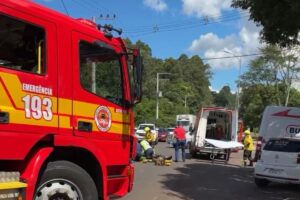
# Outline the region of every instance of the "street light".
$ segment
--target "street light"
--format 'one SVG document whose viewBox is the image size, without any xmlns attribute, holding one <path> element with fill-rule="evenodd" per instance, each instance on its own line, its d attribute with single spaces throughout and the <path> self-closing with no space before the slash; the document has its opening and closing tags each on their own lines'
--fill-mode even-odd
<svg viewBox="0 0 300 200">
<path fill-rule="evenodd" d="M 187 113 L 187 100 L 189 96 L 190 98 L 190 93 L 188 93 L 188 89 L 190 92 L 190 87 L 186 86 L 184 86 L 185 90 L 184 103 L 185 110 Z"/>
<path fill-rule="evenodd" d="M 240 82 L 241 66 L 241 56 L 235 54 L 227 50 L 224 50 L 224 52 L 230 54 L 234 56 L 234 58 L 237 58 L 239 63 L 238 76 L 237 92 L 236 97 L 235 109 L 236 109 L 238 113 L 239 109 L 239 98 L 240 86 Z"/>
<path fill-rule="evenodd" d="M 159 98 L 161 95 L 160 91 L 159 90 L 159 78 L 160 80 L 159 76 L 162 75 L 169 75 L 172 73 L 157 73 L 157 80 L 156 95 L 156 119 L 159 119 Z M 163 80 L 167 80 L 169 79 L 165 79 Z"/>
</svg>

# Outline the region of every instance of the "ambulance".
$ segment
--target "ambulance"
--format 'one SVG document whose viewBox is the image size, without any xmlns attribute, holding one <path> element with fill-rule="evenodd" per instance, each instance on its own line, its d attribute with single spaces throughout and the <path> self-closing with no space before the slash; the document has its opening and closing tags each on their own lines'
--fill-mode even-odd
<svg viewBox="0 0 300 200">
<path fill-rule="evenodd" d="M 193 158 L 196 154 L 200 154 L 209 156 L 212 160 L 220 158 L 228 162 L 230 155 L 231 151 L 244 146 L 238 141 L 238 114 L 236 110 L 234 110 L 222 107 L 204 107 L 200 109 L 200 110 L 195 123 L 195 128 L 193 134 L 193 139 L 190 148 L 190 153 Z"/>
</svg>

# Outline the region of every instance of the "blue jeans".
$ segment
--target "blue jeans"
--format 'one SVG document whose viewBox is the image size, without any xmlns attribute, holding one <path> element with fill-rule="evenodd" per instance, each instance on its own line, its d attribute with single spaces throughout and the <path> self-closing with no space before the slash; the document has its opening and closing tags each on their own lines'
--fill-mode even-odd
<svg viewBox="0 0 300 200">
<path fill-rule="evenodd" d="M 150 148 L 146 150 L 145 153 L 145 157 L 148 159 L 152 159 L 153 155 L 153 153 L 154 153 L 152 148 Z"/>
<path fill-rule="evenodd" d="M 178 161 L 178 152 L 181 147 L 182 155 L 182 160 L 185 161 L 185 152 L 186 140 L 177 140 L 175 144 L 175 161 Z"/>
</svg>

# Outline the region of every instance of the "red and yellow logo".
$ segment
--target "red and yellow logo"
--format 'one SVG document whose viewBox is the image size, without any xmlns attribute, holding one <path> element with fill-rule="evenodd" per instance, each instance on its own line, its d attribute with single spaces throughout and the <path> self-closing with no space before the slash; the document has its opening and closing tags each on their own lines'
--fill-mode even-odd
<svg viewBox="0 0 300 200">
<path fill-rule="evenodd" d="M 99 106 L 96 111 L 95 114 L 95 121 L 99 130 L 105 132 L 109 130 L 111 126 L 111 114 L 108 108 L 104 106 Z"/>
</svg>

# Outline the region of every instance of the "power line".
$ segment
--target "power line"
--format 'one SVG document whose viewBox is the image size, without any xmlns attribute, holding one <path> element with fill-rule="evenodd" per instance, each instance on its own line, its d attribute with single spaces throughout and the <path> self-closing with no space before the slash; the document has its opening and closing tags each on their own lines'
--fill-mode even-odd
<svg viewBox="0 0 300 200">
<path fill-rule="evenodd" d="M 95 6 L 91 6 L 90 4 L 83 3 L 82 0 L 72 0 L 72 1 L 80 6 L 82 6 L 89 10 L 93 12 L 97 12 L 98 14 L 99 10 L 96 9 Z"/>
<path fill-rule="evenodd" d="M 223 22 L 237 20 L 246 17 L 250 16 L 248 15 L 244 15 L 246 16 L 226 16 L 220 17 L 214 21 L 208 22 L 207 21 L 203 22 L 196 22 L 180 24 L 175 24 L 171 26 L 171 25 L 166 26 L 162 26 L 158 27 L 158 30 L 154 31 L 153 30 L 153 26 L 151 29 L 149 28 L 142 30 L 138 31 L 134 31 L 134 33 L 140 33 L 138 34 L 134 34 L 130 36 L 134 37 L 139 36 L 146 34 L 160 32 L 170 31 L 186 29 L 190 28 L 194 28 L 205 25 L 213 24 Z M 128 31 L 127 32 L 128 34 Z"/>
<path fill-rule="evenodd" d="M 207 25 L 219 23 L 231 21 L 239 20 L 242 18 L 250 16 L 248 15 L 244 16 L 241 16 L 233 18 L 223 19 L 218 20 L 210 22 L 203 22 L 191 24 L 184 25 L 178 26 L 158 28 L 156 31 L 148 29 L 143 31 L 136 31 L 137 34 L 133 34 L 128 36 L 129 37 L 135 37 L 148 35 L 153 34 L 159 32 L 165 32 L 181 30 L 196 28 Z M 127 32 L 125 31 L 124 31 L 125 33 Z"/>
<path fill-rule="evenodd" d="M 67 15 L 70 16 L 66 6 L 64 2 L 64 0 L 61 0 L 63 6 Z"/>
<path fill-rule="evenodd" d="M 157 25 L 157 26 L 162 27 L 169 28 L 167 27 L 180 26 L 195 24 L 198 24 L 199 22 L 199 18 L 198 20 L 192 19 L 194 20 L 189 19 L 189 20 L 178 21 L 172 22 L 162 23 Z M 226 19 L 234 17 L 235 18 L 243 16 L 243 15 L 247 13 L 237 14 L 232 14 L 234 13 L 230 14 L 229 14 L 216 17 L 212 16 L 208 17 L 209 16 L 205 16 L 202 18 L 200 23 L 208 23 L 210 20 L 215 21 L 219 21 L 223 19 Z M 124 29 L 130 30 L 145 29 L 150 28 L 150 29 L 154 26 L 141 26 L 133 28 L 128 28 L 124 27 Z M 249 15 L 248 13 L 247 17 Z"/>
<path fill-rule="evenodd" d="M 93 13 L 93 18 L 97 19 L 108 20 L 115 20 L 116 18 L 116 14 L 107 14 L 101 13 L 99 8 L 96 2 L 94 1 L 91 2 L 87 0 L 72 0 L 72 1 L 80 6 L 82 6 L 84 7 Z M 97 14 L 94 14 L 95 13 Z"/>
<path fill-rule="evenodd" d="M 247 57 L 256 56 L 263 55 L 263 53 L 253 53 L 251 54 L 246 54 L 231 56 L 218 57 L 202 58 L 202 60 L 212 60 L 227 59 L 232 58 Z"/>
<path fill-rule="evenodd" d="M 202 60 L 212 60 L 224 59 L 235 58 L 244 57 L 259 56 L 267 55 L 264 53 L 250 53 L 252 54 L 248 54 L 234 55 L 230 56 L 218 57 L 202 58 Z M 298 50 L 299 47 L 297 46 L 295 47 L 290 48 L 292 49 L 286 49 L 280 50 L 281 53 L 290 51 L 291 50 Z"/>
<path fill-rule="evenodd" d="M 248 12 L 242 12 L 240 13 L 232 13 L 220 16 L 205 16 L 201 19 L 201 23 L 207 23 L 211 20 L 215 20 L 213 21 L 219 20 L 226 19 L 234 17 L 240 17 L 246 14 L 249 16 Z M 170 27 L 187 25 L 194 24 L 198 24 L 199 22 L 199 18 L 197 21 L 194 19 L 188 19 L 190 20 L 186 20 L 178 21 L 179 20 L 174 21 L 170 21 L 165 23 L 158 24 L 155 26 L 159 26 L 161 28 L 166 28 Z M 144 25 L 146 26 L 124 27 L 123 27 L 126 32 L 135 32 L 139 30 L 148 30 L 153 28 L 153 25 Z"/>
</svg>

